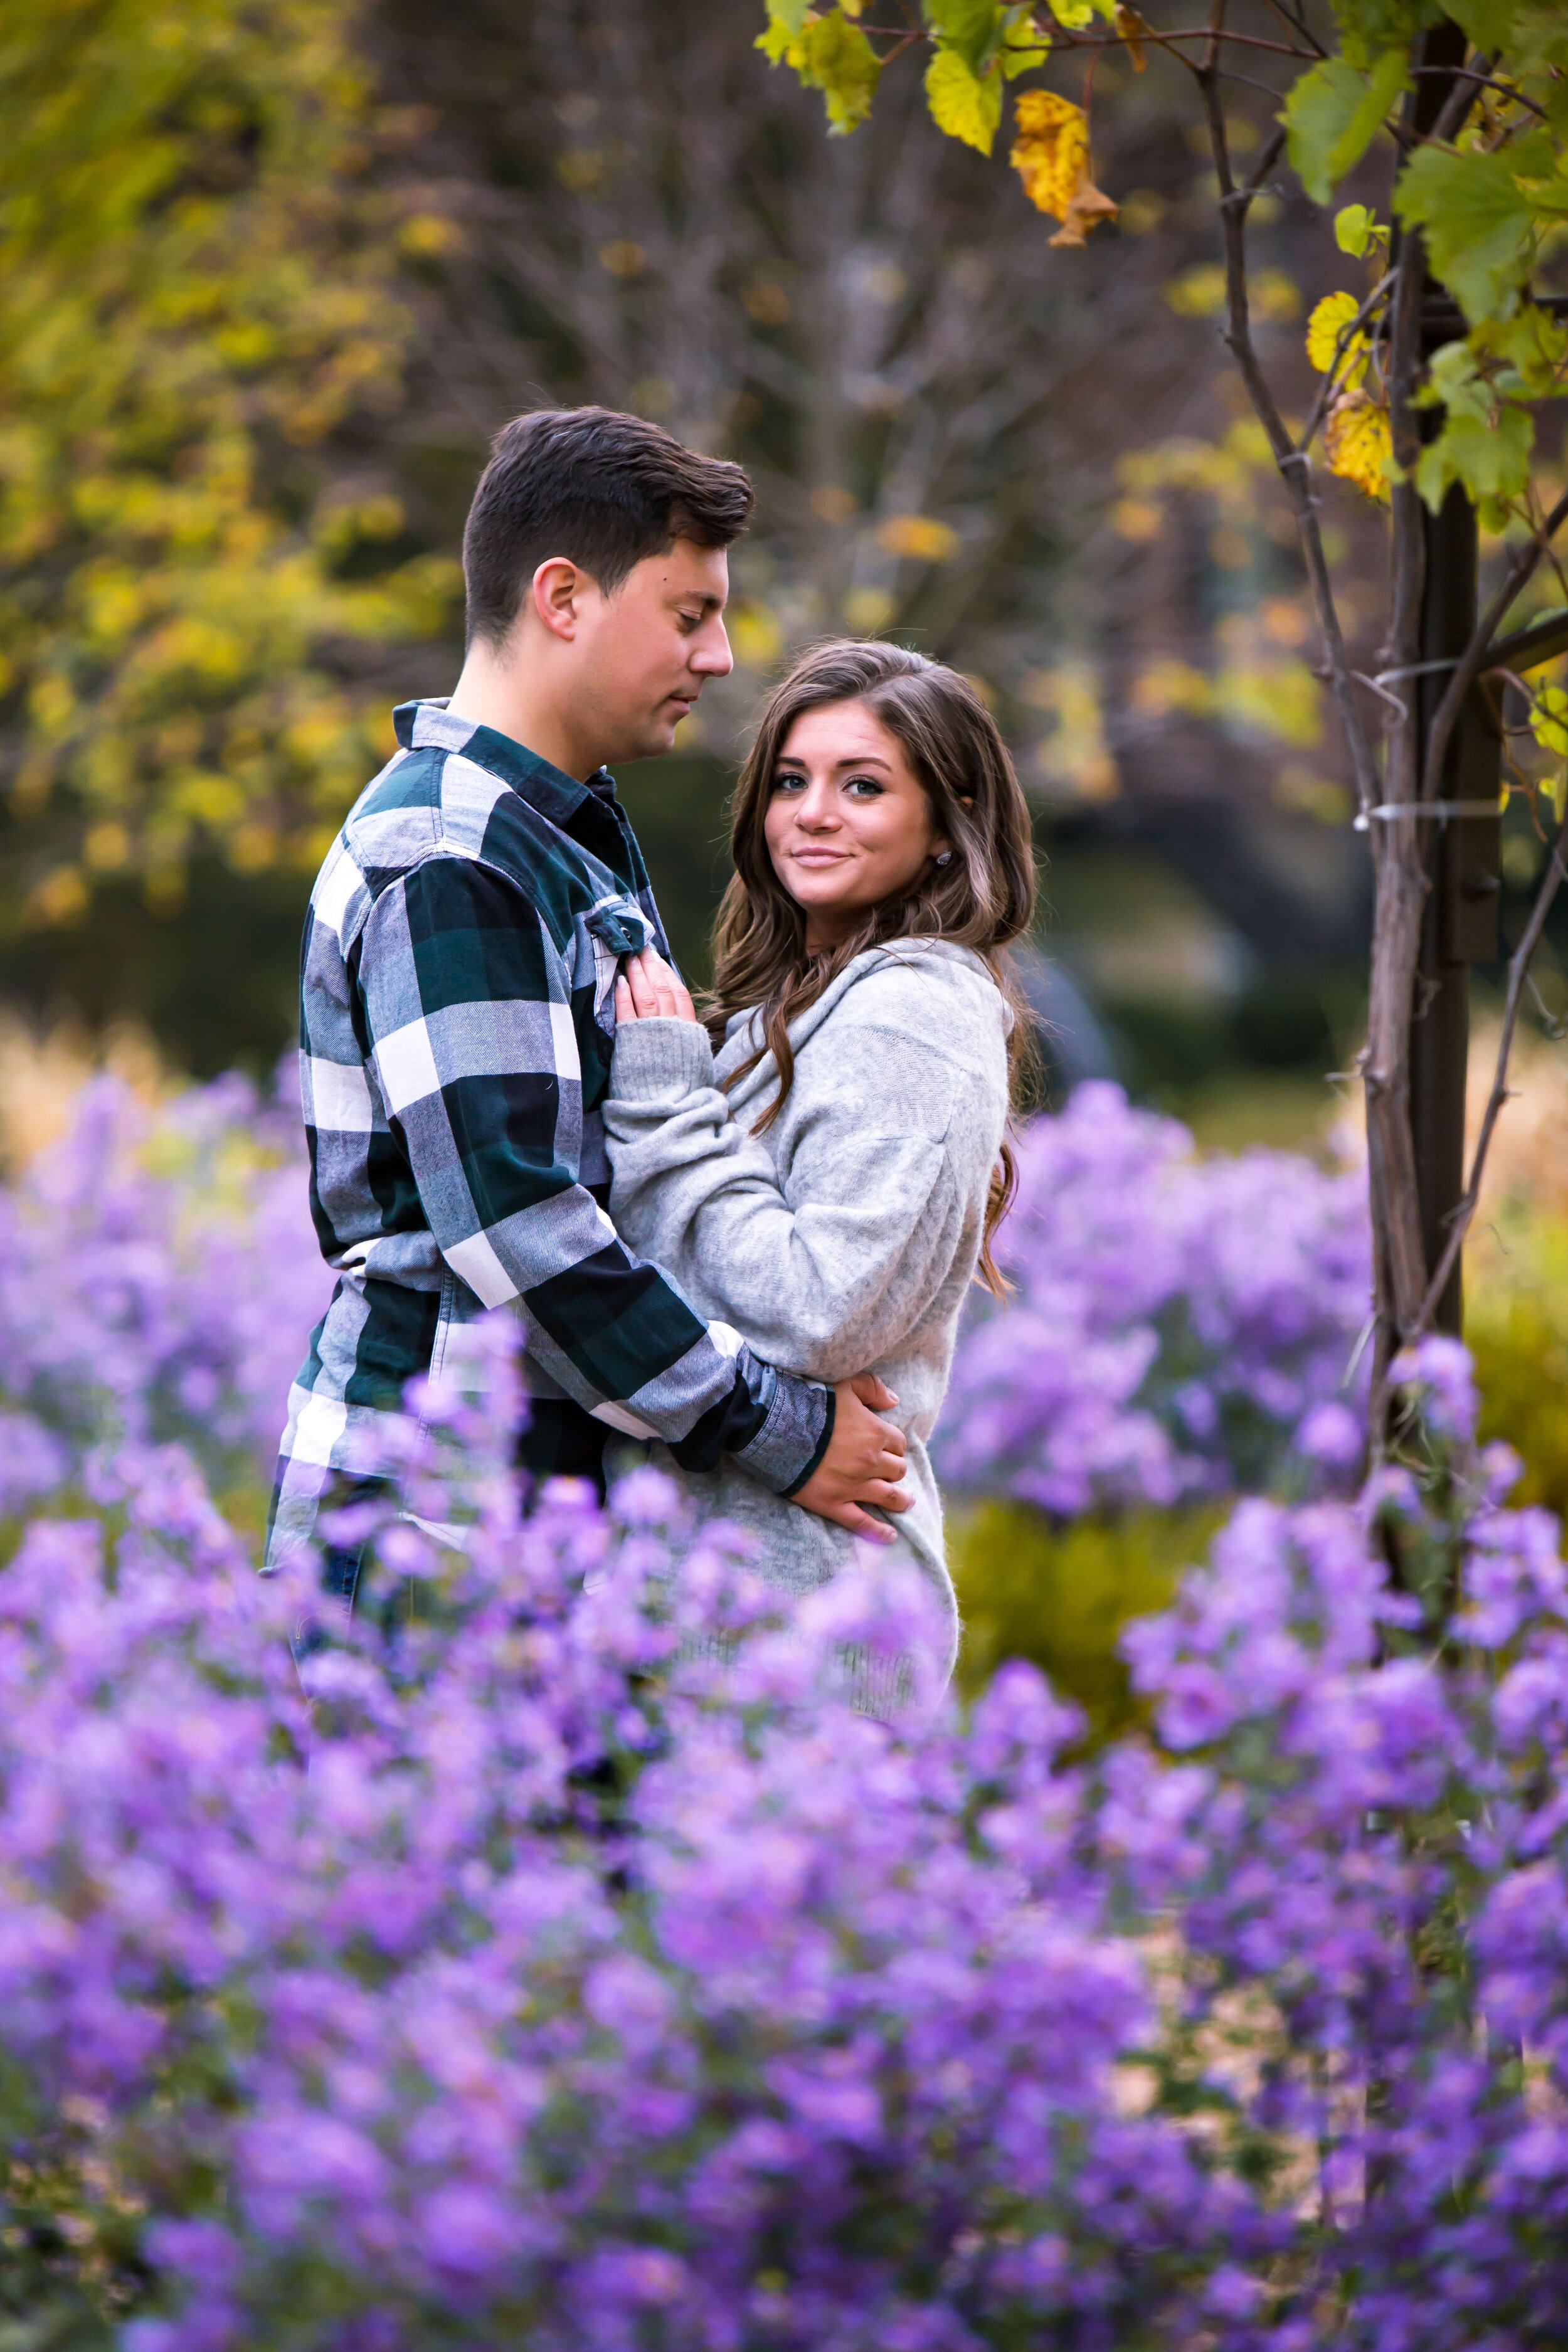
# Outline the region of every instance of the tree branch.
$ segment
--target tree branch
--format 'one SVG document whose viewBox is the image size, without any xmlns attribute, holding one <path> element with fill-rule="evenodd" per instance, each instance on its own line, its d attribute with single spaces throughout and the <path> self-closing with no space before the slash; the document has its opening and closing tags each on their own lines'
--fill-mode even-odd
<svg viewBox="0 0 1568 2352">
<path fill-rule="evenodd" d="M 1564 492 L 1530 542 L 1512 556 L 1502 582 L 1488 604 L 1458 662 L 1434 718 L 1421 784 L 1421 799 L 1433 800 L 1441 797 L 1440 778 L 1451 739 L 1471 684 L 1484 664 L 1498 625 L 1527 583 L 1555 534 L 1568 518 L 1568 492 Z"/>
<path fill-rule="evenodd" d="M 1245 240 L 1247 211 L 1281 151 L 1284 133 L 1277 133 L 1247 186 L 1237 186 L 1213 64 L 1194 68 L 1186 59 L 1202 90 L 1221 195 L 1220 209 L 1224 242 L 1228 320 L 1226 337 L 1267 436 L 1294 510 L 1324 649 L 1331 692 L 1350 753 L 1360 806 L 1363 812 L 1376 804 L 1379 797 L 1376 765 L 1354 696 L 1352 680 L 1321 539 L 1309 458 L 1296 447 L 1259 364 L 1251 334 Z"/>
<path fill-rule="evenodd" d="M 1562 860 L 1562 835 L 1553 845 L 1528 923 L 1509 964 L 1503 1020 L 1492 1087 L 1476 1143 L 1466 1192 L 1450 1216 L 1448 1236 L 1408 1337 L 1416 1338 L 1428 1327 L 1456 1264 L 1477 1208 L 1489 1146 L 1501 1108 L 1509 1095 L 1508 1073 L 1521 1001 L 1533 956 L 1559 887 L 1568 876 Z"/>
</svg>

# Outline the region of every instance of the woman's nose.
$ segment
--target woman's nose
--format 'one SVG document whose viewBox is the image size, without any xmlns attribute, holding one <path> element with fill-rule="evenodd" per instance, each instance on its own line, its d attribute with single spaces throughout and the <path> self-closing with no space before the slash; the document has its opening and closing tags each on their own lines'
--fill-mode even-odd
<svg viewBox="0 0 1568 2352">
<path fill-rule="evenodd" d="M 796 822 L 808 830 L 815 831 L 826 829 L 837 822 L 837 812 L 829 791 L 808 790 L 796 809 Z"/>
</svg>

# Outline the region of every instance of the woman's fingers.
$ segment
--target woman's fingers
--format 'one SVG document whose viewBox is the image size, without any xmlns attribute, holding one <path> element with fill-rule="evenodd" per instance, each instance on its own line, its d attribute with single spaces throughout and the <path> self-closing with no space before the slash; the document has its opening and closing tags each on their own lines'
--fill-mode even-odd
<svg viewBox="0 0 1568 2352">
<path fill-rule="evenodd" d="M 631 988 L 623 973 L 618 976 L 615 984 L 614 1000 L 616 1023 L 628 1023 L 638 1017 Z"/>
<path fill-rule="evenodd" d="M 852 1377 L 850 1384 L 858 1397 L 874 1412 L 883 1412 L 896 1406 L 899 1402 L 898 1396 L 879 1375 L 868 1371 Z"/>
<path fill-rule="evenodd" d="M 636 1017 L 644 1018 L 657 1017 L 660 1010 L 657 990 L 645 968 L 641 954 L 626 957 L 622 965 L 622 976 L 627 985 Z"/>
<path fill-rule="evenodd" d="M 876 1505 L 878 1508 L 899 1512 L 911 1508 L 914 1498 L 906 1486 L 891 1479 L 868 1481 L 858 1499 Z"/>
<path fill-rule="evenodd" d="M 820 1515 L 842 1526 L 857 1536 L 884 1548 L 897 1541 L 896 1531 L 871 1517 L 857 1504 L 849 1503 L 825 1511 Z"/>
<path fill-rule="evenodd" d="M 639 982 L 650 999 L 646 1013 L 658 1017 L 674 1018 L 694 1023 L 697 1017 L 690 995 L 671 966 L 654 950 L 648 947 L 628 960 L 627 969 L 635 974 L 634 990 Z"/>
</svg>

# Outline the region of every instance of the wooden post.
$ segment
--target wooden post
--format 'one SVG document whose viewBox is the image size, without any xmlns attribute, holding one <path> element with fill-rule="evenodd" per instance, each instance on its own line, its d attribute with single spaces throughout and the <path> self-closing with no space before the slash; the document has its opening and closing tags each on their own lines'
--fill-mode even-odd
<svg viewBox="0 0 1568 2352">
<path fill-rule="evenodd" d="M 1497 814 L 1436 816 L 1420 824 L 1424 863 L 1429 880 L 1410 1032 L 1410 1117 L 1425 1255 L 1429 1273 L 1435 1272 L 1465 1184 L 1464 1150 L 1468 1030 L 1468 965 L 1496 959 L 1501 824 Z M 1456 484 L 1436 515 L 1425 514 L 1419 675 L 1393 684 L 1412 700 L 1417 719 L 1418 774 L 1424 772 L 1431 723 L 1446 683 L 1447 668 L 1468 643 L 1478 613 L 1478 526 L 1473 502 Z M 1439 793 L 1443 803 L 1496 803 L 1500 787 L 1501 740 L 1485 683 L 1477 681 L 1449 746 Z M 1446 292 L 1428 277 L 1422 300 L 1423 346 L 1426 354 L 1464 332 L 1463 321 Z M 1410 109 L 1415 129 L 1431 129 L 1453 88 L 1449 72 L 1422 74 Z M 1423 63 L 1453 69 L 1464 65 L 1467 37 L 1446 19 L 1425 37 Z M 1435 1316 L 1437 1329 L 1458 1335 L 1462 1318 L 1461 1272 L 1457 1263 Z"/>
</svg>

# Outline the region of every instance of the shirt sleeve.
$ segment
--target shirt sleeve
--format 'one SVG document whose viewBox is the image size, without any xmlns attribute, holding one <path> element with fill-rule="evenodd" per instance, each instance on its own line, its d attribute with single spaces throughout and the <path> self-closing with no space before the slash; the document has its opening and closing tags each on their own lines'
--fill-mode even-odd
<svg viewBox="0 0 1568 2352">
<path fill-rule="evenodd" d="M 969 1185 L 958 1180 L 945 1137 L 956 1100 L 954 1070 L 942 1053 L 883 1028 L 850 1029 L 834 1038 L 834 1084 L 802 1110 L 785 1187 L 765 1145 L 737 1122 L 713 1080 L 707 1035 L 694 1024 L 654 1018 L 626 1024 L 618 1033 L 605 1122 L 613 1170 L 612 1209 L 627 1236 L 696 1285 L 710 1310 L 733 1318 L 751 1343 L 776 1363 L 833 1381 L 872 1365 L 900 1344 L 954 1272 L 963 1253 Z"/>
<path fill-rule="evenodd" d="M 832 1433 L 832 1391 L 778 1372 L 722 1324 L 708 1327 L 659 1270 L 634 1255 L 578 1175 L 584 1097 L 567 966 L 535 908 L 510 880 L 470 858 L 428 858 L 380 893 L 355 945 L 353 974 L 364 1024 L 368 1067 L 442 1258 L 487 1307 L 510 1304 L 525 1321 L 528 1350 L 571 1397 L 613 1427 L 665 1440 L 683 1469 L 710 1469 L 726 1451 L 774 1492 L 792 1494 L 816 1467 Z"/>
</svg>

